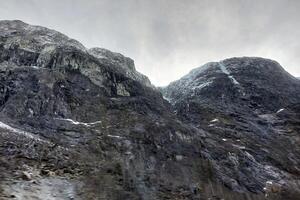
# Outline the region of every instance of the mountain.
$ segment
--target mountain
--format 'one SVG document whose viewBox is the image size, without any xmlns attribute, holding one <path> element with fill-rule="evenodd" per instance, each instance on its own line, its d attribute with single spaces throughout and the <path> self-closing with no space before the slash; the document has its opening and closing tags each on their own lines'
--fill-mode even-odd
<svg viewBox="0 0 300 200">
<path fill-rule="evenodd" d="M 243 57 L 244 58 L 235 58 L 227 59 L 221 62 L 215 62 L 209 63 L 199 68 L 193 70 L 181 79 L 172 83 L 167 87 L 162 89 L 165 97 L 178 109 L 189 103 L 195 103 L 199 105 L 203 105 L 204 109 L 226 110 L 227 113 L 234 112 L 243 112 L 243 114 L 247 114 L 251 113 L 262 114 L 275 112 L 282 108 L 293 105 L 299 104 L 299 80 L 289 74 L 276 62 L 268 59 Z M 182 103 L 185 105 L 180 105 Z"/>
<path fill-rule="evenodd" d="M 0 199 L 150 199 L 266 199 L 297 199 L 299 195 L 299 161 L 300 81 L 290 75 L 276 62 L 260 58 L 233 58 L 217 63 L 210 63 L 193 71 L 181 79 L 159 90 L 152 86 L 148 78 L 136 71 L 133 60 L 122 55 L 105 49 L 97 48 L 88 49 L 78 42 L 56 31 L 18 21 L 0 21 Z"/>
<path fill-rule="evenodd" d="M 218 175 L 222 182 L 234 190 L 241 191 L 247 190 L 255 193 L 260 191 L 266 181 L 266 177 L 275 184 L 281 185 L 296 185 L 299 180 L 299 165 L 300 161 L 299 152 L 300 110 L 300 81 L 289 74 L 275 61 L 259 58 L 242 57 L 226 59 L 220 62 L 212 62 L 195 69 L 179 80 L 162 89 L 164 96 L 173 106 L 174 111 L 180 120 L 193 126 L 203 129 L 209 133 L 209 139 L 205 142 L 208 152 L 207 157 L 215 161 L 215 168 L 219 170 Z"/>
<path fill-rule="evenodd" d="M 17 65 L 36 66 L 46 68 L 54 68 L 64 66 L 72 67 L 79 70 L 86 75 L 96 84 L 101 85 L 106 77 L 98 77 L 101 73 L 100 69 L 97 67 L 99 64 L 122 74 L 127 77 L 140 82 L 146 85 L 150 86 L 150 82 L 148 78 L 135 70 L 134 61 L 118 53 L 114 53 L 108 50 L 99 48 L 86 49 L 81 43 L 58 32 L 53 30 L 38 26 L 32 26 L 20 21 L 1 21 L 1 56 L 1 61 L 11 61 Z M 81 66 L 85 66 L 85 68 L 79 67 Z"/>
</svg>

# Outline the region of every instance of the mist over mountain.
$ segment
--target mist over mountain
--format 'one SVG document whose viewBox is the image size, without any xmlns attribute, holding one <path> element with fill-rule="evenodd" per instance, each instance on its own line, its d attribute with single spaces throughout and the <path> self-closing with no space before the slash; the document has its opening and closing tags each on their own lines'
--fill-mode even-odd
<svg viewBox="0 0 300 200">
<path fill-rule="evenodd" d="M 42 27 L 30 25 L 18 20 L 0 22 L 0 199 L 85 199 L 139 199 L 148 200 L 159 199 L 198 200 L 211 199 L 254 200 L 271 199 L 298 200 L 300 195 L 300 80 L 291 75 L 276 61 L 255 57 L 245 57 L 231 58 L 216 62 L 211 62 L 193 70 L 190 73 L 162 88 L 155 88 L 146 76 L 138 72 L 132 59 L 117 53 L 101 48 L 87 48 L 79 42 L 57 31 Z"/>
</svg>

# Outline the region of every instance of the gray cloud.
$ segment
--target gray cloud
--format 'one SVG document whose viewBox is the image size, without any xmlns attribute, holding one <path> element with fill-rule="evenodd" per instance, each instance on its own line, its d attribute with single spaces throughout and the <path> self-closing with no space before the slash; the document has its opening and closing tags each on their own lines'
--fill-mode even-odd
<svg viewBox="0 0 300 200">
<path fill-rule="evenodd" d="M 126 55 L 134 59 L 138 70 L 147 75 L 155 85 L 165 85 L 174 80 L 178 79 L 192 69 L 210 61 L 216 61 L 235 56 L 257 56 L 270 58 L 278 61 L 291 73 L 296 76 L 300 76 L 300 45 L 299 41 L 300 31 L 300 1 L 295 0 L 169 0 L 56 0 L 0 0 L 0 19 L 19 19 L 28 23 L 40 25 L 52 28 L 62 32 L 78 40 L 88 47 L 100 46 Z"/>
</svg>

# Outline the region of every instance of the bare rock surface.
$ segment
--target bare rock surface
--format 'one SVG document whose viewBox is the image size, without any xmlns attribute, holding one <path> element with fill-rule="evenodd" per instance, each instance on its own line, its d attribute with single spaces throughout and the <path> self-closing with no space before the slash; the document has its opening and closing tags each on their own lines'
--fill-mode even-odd
<svg viewBox="0 0 300 200">
<path fill-rule="evenodd" d="M 194 70 L 190 74 L 162 89 L 162 93 L 152 86 L 148 78 L 136 71 L 133 60 L 122 55 L 98 48 L 88 49 L 78 42 L 56 31 L 18 21 L 0 21 L 0 199 L 57 199 L 61 200 L 76 199 L 119 199 L 142 200 L 163 199 L 230 199 L 234 200 L 265 199 L 299 199 L 300 153 L 299 147 L 300 113 L 299 101 L 300 97 L 300 81 L 290 75 L 276 62 L 260 58 L 234 58 L 209 64 Z"/>
<path fill-rule="evenodd" d="M 278 184 L 282 187 L 289 185 L 295 190 L 299 192 L 299 169 L 300 159 L 299 155 L 300 101 L 300 81 L 286 72 L 277 62 L 263 58 L 244 57 L 240 58 L 232 58 L 217 62 L 212 62 L 193 70 L 181 79 L 172 83 L 165 88 L 161 88 L 165 98 L 173 105 L 173 109 L 177 116 L 184 122 L 207 131 L 209 135 L 204 145 L 208 147 L 207 158 L 214 160 L 214 166 L 218 176 L 224 184 L 236 191 L 245 191 L 260 192 L 266 183 Z"/>
</svg>

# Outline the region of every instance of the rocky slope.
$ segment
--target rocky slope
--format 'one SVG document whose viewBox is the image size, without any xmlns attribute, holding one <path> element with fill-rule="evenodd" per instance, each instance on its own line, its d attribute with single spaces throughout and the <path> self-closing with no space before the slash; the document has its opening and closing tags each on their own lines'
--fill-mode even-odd
<svg viewBox="0 0 300 200">
<path fill-rule="evenodd" d="M 164 100 L 160 92 L 153 87 L 147 77 L 137 72 L 131 59 L 104 49 L 97 48 L 87 49 L 80 43 L 58 32 L 41 27 L 29 25 L 20 21 L 0 21 L 0 199 L 209 199 L 266 199 L 297 199 L 299 184 L 299 92 L 299 81 L 288 74 L 276 62 L 255 58 L 238 58 L 226 60 L 221 63 L 212 63 L 194 71 L 180 80 L 163 89 L 163 95 L 170 100 L 171 104 Z"/>
<path fill-rule="evenodd" d="M 243 191 L 260 192 L 267 181 L 283 186 L 294 185 L 290 187 L 299 188 L 300 160 L 299 154 L 300 106 L 300 81 L 289 74 L 275 61 L 259 58 L 244 57 L 227 59 L 223 61 L 209 63 L 193 70 L 181 79 L 172 83 L 162 90 L 166 99 L 170 101 L 177 116 L 184 122 L 205 130 L 209 135 L 205 145 L 208 149 L 207 158 L 214 160 L 217 174 L 224 184 L 236 191 Z"/>
</svg>

